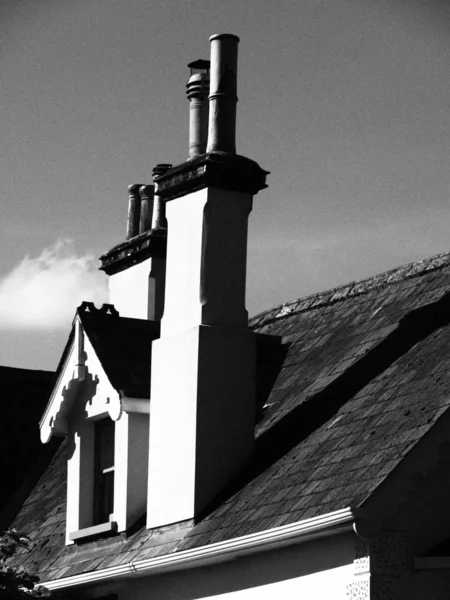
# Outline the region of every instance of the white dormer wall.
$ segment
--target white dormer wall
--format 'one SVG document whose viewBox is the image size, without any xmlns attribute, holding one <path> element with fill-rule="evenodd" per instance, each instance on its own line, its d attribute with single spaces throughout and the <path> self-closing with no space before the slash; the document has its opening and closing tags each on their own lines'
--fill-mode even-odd
<svg viewBox="0 0 450 600">
<path fill-rule="evenodd" d="M 164 300 L 165 270 L 165 258 L 157 257 L 150 257 L 141 262 L 109 276 L 109 302 L 115 306 L 121 316 L 132 318 L 159 320 L 162 315 Z"/>
<path fill-rule="evenodd" d="M 82 390 L 77 401 L 77 410 L 71 412 L 69 419 L 69 448 L 73 448 L 73 453 L 68 456 L 68 481 L 66 543 L 73 543 L 70 538 L 71 533 L 93 526 L 94 452 L 94 425 L 97 420 L 103 418 L 112 419 L 115 423 L 114 480 L 114 504 L 112 521 L 116 523 L 118 532 L 124 532 L 145 512 L 147 487 L 146 477 L 148 454 L 149 400 L 132 400 L 121 397 L 109 381 L 87 335 L 84 334 L 85 367 L 88 374 L 98 381 L 95 393 L 92 397 L 83 397 Z"/>
<path fill-rule="evenodd" d="M 147 500 L 147 479 L 149 438 L 148 440 L 149 418 L 149 401 L 137 400 L 138 407 L 130 405 L 126 411 L 124 406 L 120 417 L 115 424 L 116 443 L 115 448 L 115 463 L 117 476 L 115 480 L 114 491 L 114 518 L 117 523 L 117 532 L 126 532 L 145 513 Z"/>
</svg>

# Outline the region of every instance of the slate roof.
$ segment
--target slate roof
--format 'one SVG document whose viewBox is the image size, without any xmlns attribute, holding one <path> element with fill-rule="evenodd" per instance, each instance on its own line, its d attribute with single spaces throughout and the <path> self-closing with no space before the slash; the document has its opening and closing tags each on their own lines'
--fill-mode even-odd
<svg viewBox="0 0 450 600">
<path fill-rule="evenodd" d="M 239 478 L 194 526 L 182 526 L 153 531 L 146 531 L 144 517 L 128 535 L 68 548 L 64 548 L 65 506 L 65 478 L 64 443 L 24 506 L 13 525 L 31 535 L 36 548 L 20 562 L 45 581 L 201 546 L 291 523 L 364 502 L 450 406 L 450 374 L 447 366 L 450 347 L 450 252 L 267 311 L 252 319 L 251 325 L 258 333 L 281 336 L 281 340 L 262 337 L 259 344 L 258 422 L 256 428 L 256 449 L 253 460 Z"/>
</svg>

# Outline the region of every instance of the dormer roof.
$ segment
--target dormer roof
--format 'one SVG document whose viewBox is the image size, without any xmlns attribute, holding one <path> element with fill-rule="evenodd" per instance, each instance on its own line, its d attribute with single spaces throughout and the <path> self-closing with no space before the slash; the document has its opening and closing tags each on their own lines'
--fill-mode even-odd
<svg viewBox="0 0 450 600">
<path fill-rule="evenodd" d="M 42 441 L 47 442 L 52 434 L 63 435 L 67 434 L 67 418 L 73 408 L 82 386 L 90 385 L 94 388 L 103 383 L 104 387 L 102 395 L 108 404 L 108 410 L 113 418 L 117 418 L 122 398 L 150 399 L 150 371 L 151 341 L 159 336 L 159 324 L 151 321 L 121 317 L 112 305 L 106 304 L 99 309 L 89 302 L 83 302 L 76 312 L 71 331 L 56 372 L 55 383 L 40 424 Z"/>
<path fill-rule="evenodd" d="M 111 383 L 116 390 L 130 397 L 149 398 L 151 345 L 152 340 L 159 337 L 160 323 L 153 321 L 121 317 L 114 308 L 109 305 L 105 305 L 97 311 L 92 303 L 83 303 L 76 313 L 80 315 L 83 328 L 89 338 L 102 365 Z"/>
</svg>

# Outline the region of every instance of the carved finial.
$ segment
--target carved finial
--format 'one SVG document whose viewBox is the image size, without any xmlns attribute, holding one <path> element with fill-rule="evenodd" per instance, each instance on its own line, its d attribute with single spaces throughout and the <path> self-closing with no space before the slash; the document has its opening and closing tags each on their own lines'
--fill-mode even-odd
<svg viewBox="0 0 450 600">
<path fill-rule="evenodd" d="M 97 310 L 95 307 L 94 303 L 92 302 L 83 301 L 77 310 L 81 313 L 92 313 L 96 311 Z"/>
<path fill-rule="evenodd" d="M 116 317 L 120 316 L 119 315 L 119 313 L 112 303 L 110 304 L 106 303 L 104 304 L 103 304 L 100 310 L 100 312 L 104 315 Z"/>
</svg>

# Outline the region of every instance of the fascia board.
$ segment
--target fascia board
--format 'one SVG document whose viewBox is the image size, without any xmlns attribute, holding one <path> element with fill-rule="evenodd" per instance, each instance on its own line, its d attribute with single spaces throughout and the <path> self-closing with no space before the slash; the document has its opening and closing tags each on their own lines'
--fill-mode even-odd
<svg viewBox="0 0 450 600">
<path fill-rule="evenodd" d="M 54 426 L 50 425 L 50 420 L 60 412 L 63 404 L 63 390 L 70 381 L 81 381 L 85 376 L 85 367 L 89 369 L 92 359 L 97 363 L 94 370 L 100 381 L 106 382 L 109 390 L 107 395 L 111 400 L 108 412 L 113 420 L 117 420 L 122 412 L 119 393 L 112 385 L 98 357 L 94 347 L 87 333 L 84 329 L 81 319 L 76 315 L 73 325 L 74 334 L 65 349 L 62 362 L 59 367 L 56 381 L 49 400 L 39 425 L 41 434 L 41 441 L 46 444 L 54 434 L 65 435 L 62 431 L 54 431 Z M 82 347 L 83 357 L 81 363 L 79 353 Z M 145 409 L 140 406 L 138 412 L 145 412 Z M 70 412 L 71 405 L 65 409 Z M 86 358 L 86 351 L 88 356 L 92 358 Z"/>
<path fill-rule="evenodd" d="M 76 314 L 73 320 L 70 334 L 62 355 L 56 372 L 56 379 L 48 402 L 39 423 L 40 430 L 47 419 L 52 407 L 56 393 L 56 391 L 60 386 L 62 378 L 72 354 L 74 350 L 75 338 L 75 331 L 76 323 L 79 318 Z"/>
<path fill-rule="evenodd" d="M 78 587 L 119 578 L 123 579 L 129 577 L 151 575 L 163 572 L 204 566 L 209 564 L 222 562 L 246 555 L 281 547 L 351 530 L 356 517 L 350 507 L 341 510 L 288 525 L 194 549 L 173 553 L 160 557 L 131 562 L 126 564 L 55 580 L 45 581 L 39 583 L 51 590 L 57 590 Z"/>
</svg>

